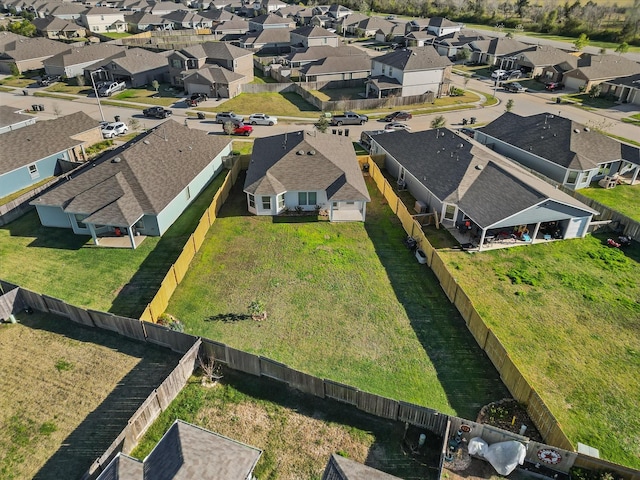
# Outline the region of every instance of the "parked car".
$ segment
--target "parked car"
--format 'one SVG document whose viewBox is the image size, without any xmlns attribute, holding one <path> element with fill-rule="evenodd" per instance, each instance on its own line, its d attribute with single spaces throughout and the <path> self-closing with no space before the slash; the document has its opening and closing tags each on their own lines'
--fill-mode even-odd
<svg viewBox="0 0 640 480">
<path fill-rule="evenodd" d="M 98 90 L 98 95 L 102 97 L 108 97 L 115 93 L 126 89 L 126 84 L 123 80 L 123 82 L 108 82 L 107 84 L 103 84 Z"/>
<path fill-rule="evenodd" d="M 128 126 L 123 122 L 112 122 L 114 123 L 109 123 L 102 128 L 102 134 L 104 138 L 113 138 L 113 137 L 125 134 L 128 130 Z"/>
<path fill-rule="evenodd" d="M 500 69 L 496 69 L 498 70 L 494 70 L 491 74 L 491 78 L 496 79 L 502 79 L 506 78 L 508 72 L 506 70 Z"/>
<path fill-rule="evenodd" d="M 38 81 L 38 85 L 41 86 L 48 86 L 52 84 L 53 83 L 61 81 L 61 76 L 59 75 L 45 75 L 39 80 Z"/>
<path fill-rule="evenodd" d="M 207 95 L 203 93 L 196 93 L 191 95 L 191 96 L 187 101 L 188 105 L 193 107 L 197 106 L 200 102 L 205 101 L 209 98 L 208 97 Z"/>
<path fill-rule="evenodd" d="M 227 112 L 221 112 L 217 113 L 216 118 L 216 123 L 223 124 L 230 121 L 236 124 L 243 123 L 244 121 L 244 117 L 238 115 L 231 111 Z"/>
<path fill-rule="evenodd" d="M 166 118 L 172 114 L 172 110 L 165 109 L 161 106 L 154 106 L 143 110 L 143 115 L 146 117 L 162 118 Z"/>
<path fill-rule="evenodd" d="M 398 111 L 390 114 L 384 117 L 383 121 L 387 122 L 402 121 L 410 120 L 412 118 L 412 114 L 410 112 L 404 111 Z"/>
<path fill-rule="evenodd" d="M 243 123 L 234 123 L 234 129 L 232 133 L 230 134 L 235 135 L 248 136 L 252 133 L 253 129 L 252 125 L 247 125 Z M 223 125 L 223 131 L 224 129 L 224 123 Z M 227 123 L 229 122 L 231 121 L 227 121 Z"/>
<path fill-rule="evenodd" d="M 393 123 L 389 123 L 385 126 L 385 130 L 389 131 L 389 130 L 393 131 L 402 130 L 410 131 L 411 129 L 407 124 L 399 122 L 391 122 Z"/>
<path fill-rule="evenodd" d="M 272 126 L 277 124 L 278 119 L 275 117 L 260 113 L 255 113 L 249 116 L 249 123 L 252 125 L 265 125 Z"/>
<path fill-rule="evenodd" d="M 331 121 L 331 125 L 335 126 L 350 125 L 362 125 L 368 121 L 368 116 L 358 114 L 354 112 L 345 112 L 340 115 L 336 115 L 332 116 Z"/>
<path fill-rule="evenodd" d="M 560 90 L 564 89 L 564 85 L 562 83 L 556 82 L 549 82 L 545 85 L 545 89 L 551 91 Z"/>
<path fill-rule="evenodd" d="M 504 83 L 503 86 L 504 90 L 511 92 L 520 93 L 525 92 L 528 90 L 526 88 L 522 86 L 519 82 L 511 82 L 509 83 Z"/>
<path fill-rule="evenodd" d="M 512 80 L 521 78 L 523 74 L 521 70 L 512 70 L 507 72 L 507 79 Z"/>
</svg>

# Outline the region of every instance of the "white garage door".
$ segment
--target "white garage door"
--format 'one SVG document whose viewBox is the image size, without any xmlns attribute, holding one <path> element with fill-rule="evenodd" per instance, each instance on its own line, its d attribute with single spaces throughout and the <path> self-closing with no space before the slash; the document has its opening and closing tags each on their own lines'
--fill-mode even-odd
<svg viewBox="0 0 640 480">
<path fill-rule="evenodd" d="M 585 81 L 582 80 L 578 78 L 572 77 L 565 77 L 564 82 L 566 88 L 569 89 L 578 90 L 581 86 L 585 84 Z"/>
</svg>

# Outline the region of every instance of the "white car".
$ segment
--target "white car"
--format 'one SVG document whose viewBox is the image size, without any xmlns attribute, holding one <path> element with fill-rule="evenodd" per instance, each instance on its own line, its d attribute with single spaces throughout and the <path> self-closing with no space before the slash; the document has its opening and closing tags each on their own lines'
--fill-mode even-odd
<svg viewBox="0 0 640 480">
<path fill-rule="evenodd" d="M 502 79 L 507 77 L 508 76 L 508 72 L 505 70 L 501 69 L 497 69 L 491 73 L 491 78 L 496 79 Z"/>
<path fill-rule="evenodd" d="M 255 113 L 251 115 L 250 114 L 248 123 L 252 125 L 265 125 L 272 126 L 277 124 L 277 118 L 275 117 L 260 113 Z"/>
<path fill-rule="evenodd" d="M 393 123 L 388 123 L 385 127 L 386 132 L 387 131 L 396 131 L 403 130 L 410 131 L 411 129 L 407 124 L 400 122 L 391 122 Z"/>
<path fill-rule="evenodd" d="M 128 126 L 123 122 L 114 122 L 106 125 L 102 127 L 102 133 L 104 138 L 113 138 L 113 137 L 125 134 L 128 130 Z"/>
</svg>

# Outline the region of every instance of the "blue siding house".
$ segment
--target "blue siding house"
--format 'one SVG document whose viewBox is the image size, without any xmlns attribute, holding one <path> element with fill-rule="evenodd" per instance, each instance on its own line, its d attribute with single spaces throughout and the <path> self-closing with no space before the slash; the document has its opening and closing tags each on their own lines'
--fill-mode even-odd
<svg viewBox="0 0 640 480">
<path fill-rule="evenodd" d="M 95 245 L 99 245 L 101 236 L 128 235 L 132 248 L 136 247 L 135 235 L 161 236 L 223 168 L 223 159 L 231 153 L 231 139 L 223 136 L 210 136 L 205 132 L 191 129 L 172 120 L 168 120 L 157 127 L 140 136 L 123 150 L 107 156 L 76 173 L 73 177 L 31 202 L 36 208 L 43 226 L 70 228 L 76 234 L 91 235 Z"/>
<path fill-rule="evenodd" d="M 78 112 L 73 114 L 53 120 L 41 121 L 0 135 L 0 198 L 4 197 L 61 173 L 60 162 L 81 162 L 86 160 L 84 146 L 101 140 L 102 136 L 99 128 L 94 120 L 83 112 Z"/>
</svg>

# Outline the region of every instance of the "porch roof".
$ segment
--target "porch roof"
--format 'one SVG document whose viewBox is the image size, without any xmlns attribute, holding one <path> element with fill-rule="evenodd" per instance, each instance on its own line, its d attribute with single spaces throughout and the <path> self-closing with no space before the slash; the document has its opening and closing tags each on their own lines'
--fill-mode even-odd
<svg viewBox="0 0 640 480">
<path fill-rule="evenodd" d="M 381 76 L 375 76 L 370 78 L 367 82 L 373 85 L 379 90 L 395 89 L 403 86 L 397 79 L 389 77 L 383 75 Z"/>
</svg>

